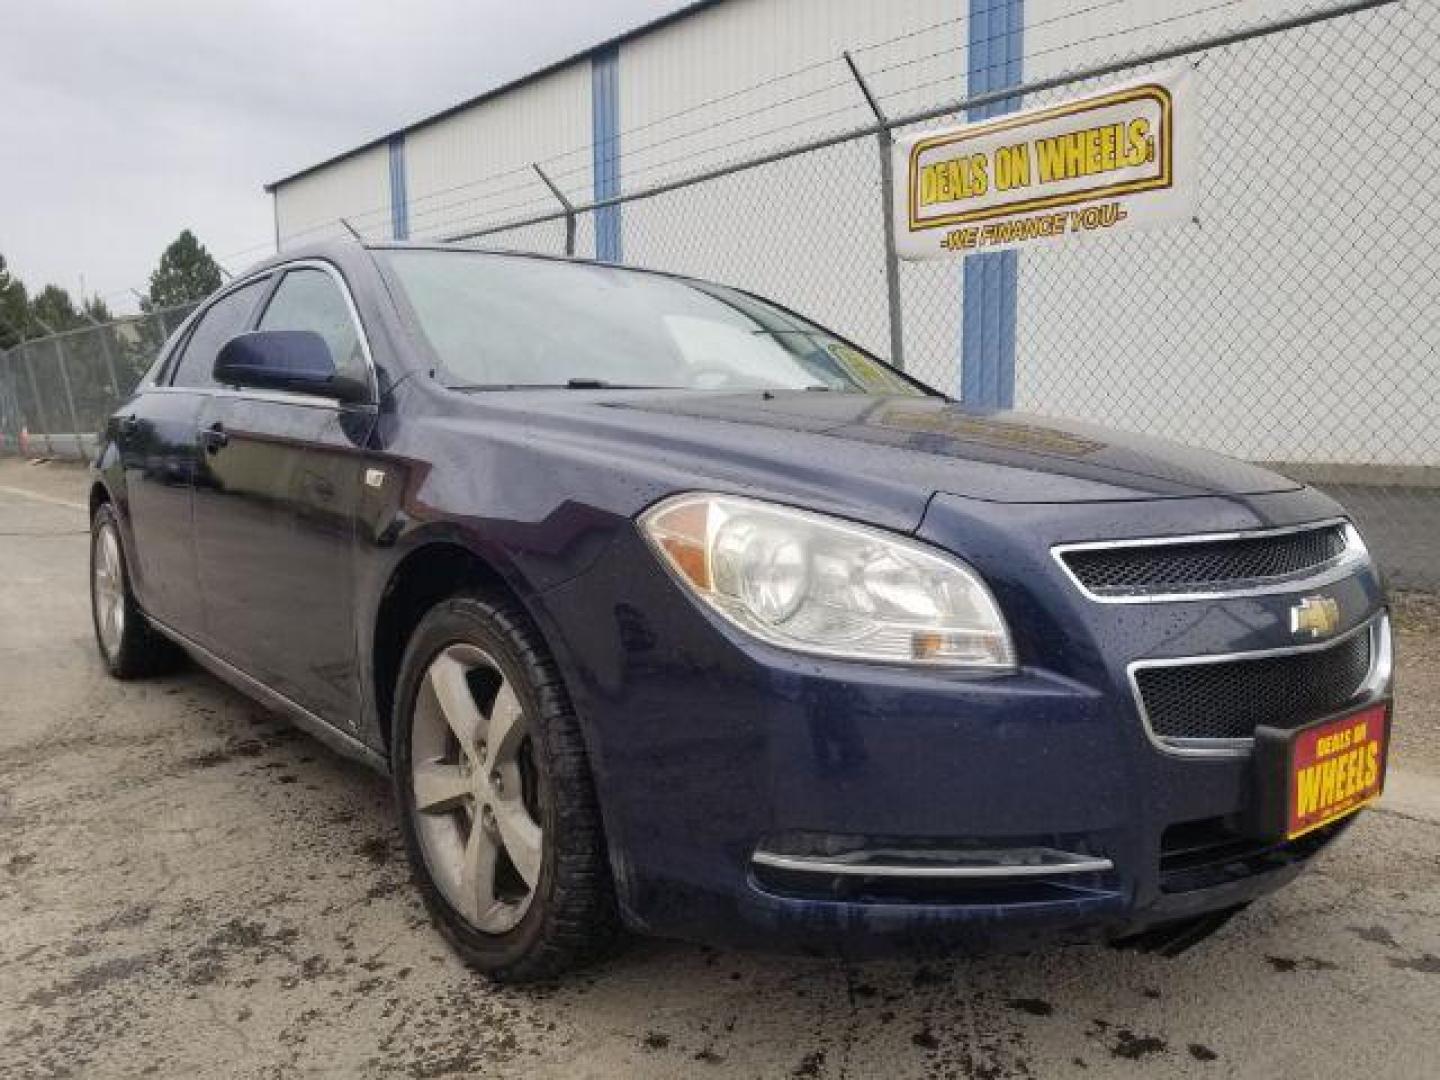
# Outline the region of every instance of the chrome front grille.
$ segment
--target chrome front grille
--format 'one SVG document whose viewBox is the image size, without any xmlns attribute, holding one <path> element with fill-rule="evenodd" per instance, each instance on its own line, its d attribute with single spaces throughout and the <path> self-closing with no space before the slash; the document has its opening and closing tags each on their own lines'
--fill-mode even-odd
<svg viewBox="0 0 1440 1080">
<path fill-rule="evenodd" d="M 1131 684 L 1143 719 L 1152 738 L 1165 748 L 1199 753 L 1248 749 L 1257 727 L 1296 728 L 1359 703 L 1389 679 L 1390 647 L 1388 619 L 1383 615 L 1335 641 L 1326 644 L 1228 656 L 1138 661 L 1130 666 Z"/>
<path fill-rule="evenodd" d="M 1062 545 L 1053 550 L 1061 565 L 1085 594 L 1101 602 L 1134 602 L 1193 599 L 1296 589 L 1349 571 L 1365 552 L 1356 530 L 1345 521 L 1332 521 L 1298 527 L 1238 533 Z"/>
</svg>

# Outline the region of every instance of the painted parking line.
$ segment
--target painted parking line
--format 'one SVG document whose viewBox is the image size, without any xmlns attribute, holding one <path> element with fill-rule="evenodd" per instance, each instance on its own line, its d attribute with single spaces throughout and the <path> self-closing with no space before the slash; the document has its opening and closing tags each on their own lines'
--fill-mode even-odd
<svg viewBox="0 0 1440 1080">
<path fill-rule="evenodd" d="M 0 485 L 0 494 L 11 495 L 43 503 L 81 511 L 88 509 L 85 504 L 35 492 L 22 488 Z"/>
</svg>

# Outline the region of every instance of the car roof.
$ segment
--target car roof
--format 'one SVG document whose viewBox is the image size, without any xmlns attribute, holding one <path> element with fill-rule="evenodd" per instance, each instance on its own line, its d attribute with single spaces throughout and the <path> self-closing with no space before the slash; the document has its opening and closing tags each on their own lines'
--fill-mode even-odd
<svg viewBox="0 0 1440 1080">
<path fill-rule="evenodd" d="M 680 281 L 699 281 L 690 276 L 577 256 L 499 249 L 454 242 L 379 240 L 374 241 L 340 237 L 289 248 L 261 260 L 236 277 L 237 281 L 292 263 L 309 259 L 333 262 L 342 267 L 360 253 L 395 250 L 410 250 L 479 253 L 498 257 L 545 260 L 550 262 L 603 267 L 613 269 L 654 275 Z"/>
</svg>

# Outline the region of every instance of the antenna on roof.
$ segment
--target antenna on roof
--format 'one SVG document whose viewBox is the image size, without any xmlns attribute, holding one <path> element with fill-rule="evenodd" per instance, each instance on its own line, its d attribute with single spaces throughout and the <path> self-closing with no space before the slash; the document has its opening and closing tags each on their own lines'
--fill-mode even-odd
<svg viewBox="0 0 1440 1080">
<path fill-rule="evenodd" d="M 356 241 L 363 243 L 365 239 L 360 233 L 345 217 L 339 219 L 340 222 Z"/>
</svg>

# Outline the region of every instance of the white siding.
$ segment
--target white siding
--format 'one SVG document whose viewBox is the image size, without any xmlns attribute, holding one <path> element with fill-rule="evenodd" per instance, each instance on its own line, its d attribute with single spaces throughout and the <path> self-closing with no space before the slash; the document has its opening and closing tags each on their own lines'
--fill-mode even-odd
<svg viewBox="0 0 1440 1080">
<path fill-rule="evenodd" d="M 1434 279 L 1421 238 L 1434 233 L 1432 176 L 1440 172 L 1440 142 L 1429 115 L 1440 70 L 1440 19 L 1426 5 L 1406 5 L 1232 47 L 1207 56 L 1197 78 L 1199 224 L 1020 253 L 1015 400 L 1020 407 L 1139 428 L 1259 460 L 1436 465 L 1437 443 L 1409 433 L 1440 430 L 1440 374 L 1425 282 Z M 621 188 L 628 193 L 870 122 L 871 115 L 840 56 L 850 49 L 892 117 L 954 100 L 965 94 L 969 4 L 962 0 L 729 0 L 622 43 L 618 71 Z M 624 260 L 711 277 L 769 294 L 883 353 L 889 349 L 877 145 L 867 138 L 621 207 Z M 556 203 L 529 166 L 538 161 L 575 203 L 593 198 L 591 62 L 587 58 L 406 134 L 410 235 L 433 237 L 549 211 Z M 1313 7 L 1313 0 L 1216 6 L 1205 0 L 1025 0 L 1024 79 L 1038 79 Z M 388 156 L 382 145 L 279 187 L 275 200 L 283 245 L 337 233 L 342 214 L 368 235 L 390 235 Z M 958 389 L 962 303 L 958 261 L 900 266 L 909 369 L 946 391 Z M 491 237 L 494 246 L 560 251 L 564 225 L 554 222 Z M 595 220 L 582 214 L 576 251 L 595 252 Z M 1380 178 L 1358 210 L 1353 197 L 1358 177 Z M 1035 105 L 1085 92 L 1078 86 L 1034 96 Z"/>
<path fill-rule="evenodd" d="M 873 121 L 873 117 L 841 57 L 850 49 L 892 116 L 964 94 L 967 32 L 964 0 L 786 0 L 731 0 L 622 45 L 619 66 L 622 188 L 629 191 Z M 888 351 L 878 159 L 875 141 L 867 139 L 622 208 L 624 258 L 630 262 L 710 276 L 775 297 L 884 353 Z M 912 364 L 939 382 L 953 381 L 960 307 L 956 266 L 906 273 L 907 300 L 918 322 Z"/>
<path fill-rule="evenodd" d="M 1027 81 L 1053 76 L 1109 61 L 1144 55 L 1145 53 L 1329 5 L 1307 0 L 1265 0 L 1264 4 L 1252 2 L 1225 4 L 1212 0 L 1111 0 L 1077 5 L 1075 0 L 1025 0 L 1024 77 Z"/>
<path fill-rule="evenodd" d="M 1016 406 L 1145 430 L 1254 460 L 1440 466 L 1440 443 L 1415 433 L 1440 430 L 1440 379 L 1433 322 L 1415 317 L 1426 272 L 1415 237 L 1433 233 L 1435 215 L 1423 186 L 1440 168 L 1440 145 L 1429 119 L 1440 68 L 1434 14 L 1406 19 L 1384 10 L 1234 47 L 1206 56 L 1197 73 L 1199 223 L 1111 240 L 1099 239 L 1020 255 Z M 1132 0 L 1055 32 L 1043 26 L 1027 33 L 1028 80 L 1254 21 L 1249 5 L 1135 31 L 1197 5 Z M 1027 0 L 1027 19 L 1033 24 L 1054 16 L 1069 0 Z M 1267 19 L 1310 4 L 1267 4 Z M 1377 131 L 1417 133 L 1415 140 L 1371 135 Z M 1087 44 L 1059 50 L 1061 42 L 1093 39 Z M 1429 41 L 1414 38 L 1427 25 Z"/>
<path fill-rule="evenodd" d="M 449 235 L 466 228 L 544 213 L 559 206 L 530 166 L 537 161 L 573 202 L 589 201 L 591 194 L 591 77 L 589 61 L 581 61 L 406 134 L 407 183 L 410 201 L 409 223 L 412 239 Z"/>
<path fill-rule="evenodd" d="M 387 238 L 390 234 L 389 150 L 383 145 L 366 150 L 279 186 L 274 193 L 279 241 L 282 249 L 347 234 L 338 219 L 344 217 L 366 236 Z"/>
</svg>

